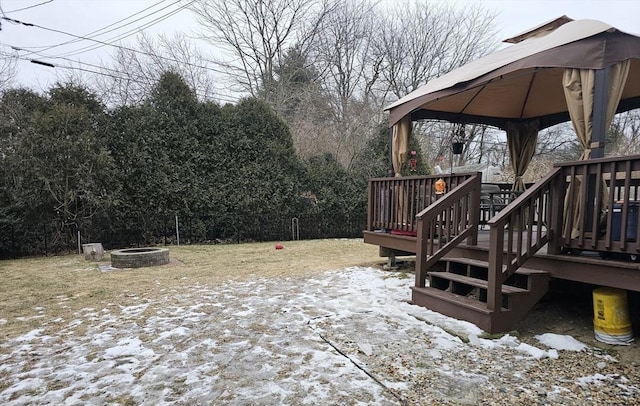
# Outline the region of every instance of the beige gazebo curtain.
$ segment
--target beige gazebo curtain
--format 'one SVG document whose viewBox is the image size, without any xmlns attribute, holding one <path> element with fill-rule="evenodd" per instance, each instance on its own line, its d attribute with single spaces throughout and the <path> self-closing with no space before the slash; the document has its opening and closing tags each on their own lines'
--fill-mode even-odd
<svg viewBox="0 0 640 406">
<path fill-rule="evenodd" d="M 412 123 L 410 116 L 406 116 L 393 126 L 392 133 L 392 163 L 395 176 L 400 177 L 403 162 L 406 160 L 408 149 L 408 143 L 409 135 L 411 131 Z"/>
<path fill-rule="evenodd" d="M 523 123 L 508 123 L 507 128 L 507 141 L 510 157 L 511 164 L 515 174 L 515 180 L 512 189 L 516 191 L 525 191 L 525 186 L 522 178 L 528 167 L 535 152 L 538 138 L 539 125 L 537 121 Z"/>
<path fill-rule="evenodd" d="M 408 151 L 408 141 L 412 126 L 411 116 L 406 116 L 393 126 L 392 133 L 392 164 L 395 177 L 402 177 L 402 163 L 406 160 Z M 394 196 L 395 216 L 395 222 L 401 228 L 410 223 L 408 212 L 408 207 L 407 196 L 403 186 L 395 186 L 393 192 Z"/>
<path fill-rule="evenodd" d="M 583 153 L 580 160 L 589 159 L 592 149 L 599 146 L 592 144 L 592 121 L 595 74 L 595 70 L 566 68 L 564 72 L 563 79 L 563 86 L 568 109 L 573 126 L 583 148 Z M 607 109 L 605 127 L 608 128 L 616 111 L 628 75 L 630 60 L 625 60 L 609 68 Z"/>
<path fill-rule="evenodd" d="M 593 107 L 594 101 L 595 70 L 587 69 L 568 68 L 564 70 L 563 81 L 563 86 L 568 109 L 574 129 L 583 148 L 583 152 L 580 159 L 585 160 L 590 158 L 592 149 L 601 146 L 592 142 Z M 629 71 L 630 61 L 626 60 L 611 66 L 608 73 L 608 91 L 605 128 L 610 126 L 622 94 Z M 578 195 L 582 180 L 577 177 L 570 181 L 565 202 L 565 211 L 563 229 L 563 236 L 567 235 L 568 230 L 571 230 L 571 238 L 577 237 L 582 226 L 580 221 L 581 213 L 584 209 L 581 205 L 581 200 Z M 567 215 L 568 199 L 574 199 L 575 210 L 573 218 L 569 219 Z M 603 201 L 608 200 L 606 196 L 600 196 Z"/>
</svg>

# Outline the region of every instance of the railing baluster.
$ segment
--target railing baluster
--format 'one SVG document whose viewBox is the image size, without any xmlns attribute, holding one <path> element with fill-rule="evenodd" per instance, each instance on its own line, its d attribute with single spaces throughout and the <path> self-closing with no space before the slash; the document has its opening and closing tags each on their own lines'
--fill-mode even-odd
<svg viewBox="0 0 640 406">
<path fill-rule="evenodd" d="M 425 180 L 423 179 L 419 179 L 418 182 L 418 193 L 416 207 L 416 211 L 415 216 L 419 212 L 421 207 L 426 207 L 424 198 L 425 194 Z M 416 223 L 415 228 L 417 231 L 417 225 Z"/>
<path fill-rule="evenodd" d="M 630 189 L 630 185 L 632 173 L 631 166 L 631 161 L 627 161 L 625 167 L 625 172 L 624 193 L 624 200 L 627 201 L 629 200 Z"/>
<path fill-rule="evenodd" d="M 545 200 L 544 195 L 539 192 L 536 196 L 536 219 L 537 217 L 536 224 L 536 247 L 540 247 L 541 236 L 542 232 L 542 228 L 545 223 L 547 224 L 546 219 L 545 213 L 547 209 L 547 205 Z"/>
<path fill-rule="evenodd" d="M 635 240 L 633 244 L 633 251 L 635 251 L 635 254 L 640 253 L 640 231 L 639 233 L 640 227 L 640 207 L 637 207 L 638 206 L 640 206 L 640 202 L 636 201 L 636 222 L 635 223 L 636 236 Z M 631 246 L 630 249 L 631 251 Z"/>
<path fill-rule="evenodd" d="M 520 208 L 518 212 L 517 223 L 516 227 L 517 231 L 516 256 L 516 264 L 521 262 L 523 246 L 523 237 L 525 230 L 525 226 L 526 208 L 526 204 L 523 204 Z"/>
<path fill-rule="evenodd" d="M 612 162 L 609 168 L 609 193 L 607 206 L 608 208 L 606 217 L 606 221 L 605 240 L 604 245 L 607 250 L 611 249 L 612 245 L 612 229 L 613 211 L 614 203 L 620 196 L 620 191 L 618 186 L 617 177 L 617 169 L 618 167 L 617 162 Z"/>
<path fill-rule="evenodd" d="M 427 244 L 426 255 L 429 256 L 433 255 L 433 243 L 435 236 L 435 223 L 433 218 L 432 220 L 424 222 L 424 226 L 427 227 L 426 234 L 427 232 L 427 242 L 423 241 L 422 244 Z M 420 224 L 420 221 L 418 221 L 418 224 Z M 425 231 L 422 232 L 425 233 Z"/>
<path fill-rule="evenodd" d="M 450 213 L 450 208 L 447 208 L 443 213 L 443 226 L 444 242 L 448 242 L 449 241 L 450 223 L 449 217 Z"/>
<path fill-rule="evenodd" d="M 629 209 L 629 200 L 631 176 L 631 163 L 632 162 L 628 161 L 625 167 L 624 197 L 623 202 L 621 221 L 620 234 L 621 249 L 624 251 L 627 251 L 627 232 Z"/>
<path fill-rule="evenodd" d="M 571 241 L 572 226 L 574 217 L 574 205 L 577 186 L 576 167 L 569 167 L 569 180 L 565 194 L 565 200 L 563 222 L 560 232 L 563 233 L 562 237 L 564 244 L 568 246 Z M 563 172 L 563 177 L 566 176 Z"/>
<path fill-rule="evenodd" d="M 535 207 L 533 204 L 535 201 L 533 196 L 529 201 L 527 213 L 528 213 L 527 227 L 526 228 L 527 232 L 526 251 L 527 257 L 533 256 L 532 249 L 538 245 L 533 243 L 533 234 L 535 211 Z"/>
<path fill-rule="evenodd" d="M 602 171 L 602 164 L 597 164 L 595 170 L 596 168 L 595 181 L 595 187 L 594 204 L 593 215 L 591 223 L 591 230 L 592 234 L 591 241 L 591 248 L 594 249 L 598 246 L 597 245 L 602 204 L 601 203 L 601 197 L 603 193 L 602 182 L 603 184 Z"/>
<path fill-rule="evenodd" d="M 470 196 L 466 195 L 462 201 L 461 213 L 469 213 L 469 209 L 470 205 L 469 204 Z M 470 216 L 462 216 L 462 220 L 461 229 L 464 229 L 468 227 L 470 220 Z"/>
<path fill-rule="evenodd" d="M 453 224 L 452 224 L 454 228 L 453 235 L 459 235 L 461 228 L 460 219 L 461 221 L 460 211 L 462 207 L 461 205 L 461 201 L 459 200 L 454 206 L 452 216 L 453 214 L 453 221 L 452 219 Z"/>
<path fill-rule="evenodd" d="M 578 214 L 578 225 L 579 239 L 578 243 L 581 248 L 585 246 L 585 239 L 587 219 L 586 212 L 588 207 L 587 204 L 588 191 L 589 181 L 588 166 L 584 165 L 581 167 L 582 171 L 582 181 L 580 185 L 580 192 L 578 196 L 580 200 Z"/>
<path fill-rule="evenodd" d="M 506 234 L 507 242 L 507 256 L 505 262 L 508 268 L 513 261 L 513 239 L 515 220 L 517 216 L 517 212 L 513 212 L 510 217 L 507 219 L 508 223 L 506 224 L 507 228 Z M 504 240 L 504 235 L 503 238 Z"/>
</svg>

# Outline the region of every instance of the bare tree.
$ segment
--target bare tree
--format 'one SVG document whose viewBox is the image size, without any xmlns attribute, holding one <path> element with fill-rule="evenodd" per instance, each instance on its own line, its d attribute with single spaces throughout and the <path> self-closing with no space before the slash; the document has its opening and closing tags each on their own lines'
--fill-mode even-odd
<svg viewBox="0 0 640 406">
<path fill-rule="evenodd" d="M 377 45 L 377 52 L 384 55 L 384 63 L 381 70 L 381 79 L 387 89 L 395 98 L 399 98 L 425 84 L 431 80 L 489 52 L 495 48 L 495 31 L 493 22 L 495 17 L 481 5 L 465 3 L 465 8 L 450 3 L 420 2 L 405 1 L 396 4 L 389 12 L 389 17 L 382 20 Z"/>
<path fill-rule="evenodd" d="M 327 95 L 332 118 L 331 129 L 333 147 L 331 151 L 342 164 L 348 168 L 364 145 L 373 135 L 378 121 L 373 119 L 382 106 L 375 103 L 372 90 L 380 75 L 380 67 L 382 63 L 382 55 L 373 51 L 374 32 L 378 16 L 374 4 L 368 0 L 343 1 L 327 14 L 319 28 L 314 48 L 311 55 L 321 73 L 320 80 Z"/>
<path fill-rule="evenodd" d="M 99 90 L 108 105 L 138 104 L 148 95 L 150 90 L 157 82 L 163 72 L 172 71 L 180 74 L 183 78 L 196 93 L 199 98 L 204 100 L 229 101 L 225 96 L 220 96 L 223 90 L 215 88 L 214 79 L 216 72 L 209 67 L 205 59 L 192 41 L 183 34 L 178 34 L 172 37 L 162 35 L 155 38 L 142 34 L 137 37 L 137 48 L 118 48 L 112 66 L 103 70 L 103 74 L 97 81 Z"/>
<path fill-rule="evenodd" d="M 195 3 L 192 7 L 202 28 L 200 37 L 218 48 L 221 53 L 215 59 L 215 64 L 238 86 L 234 89 L 258 97 L 272 94 L 271 89 L 275 76 L 275 68 L 282 64 L 286 50 L 296 45 L 300 47 L 306 52 L 316 33 L 318 26 L 332 6 L 332 0 L 202 0 Z"/>
<path fill-rule="evenodd" d="M 405 0 L 396 4 L 385 13 L 386 17 L 380 20 L 374 52 L 383 56 L 379 79 L 375 89 L 379 98 L 389 102 L 402 97 L 430 81 L 491 51 L 496 47 L 495 31 L 493 22 L 495 17 L 479 4 L 466 4 L 463 9 L 459 4 L 427 2 L 413 2 Z M 449 123 L 424 121 L 416 125 L 414 129 L 423 150 L 432 165 L 448 166 L 491 161 L 493 153 L 486 149 L 496 143 L 497 132 L 488 130 L 486 126 L 466 126 L 462 135 L 457 133 L 457 127 Z M 456 136 L 465 146 L 463 153 L 455 158 L 458 162 L 451 163 L 451 145 Z"/>
<path fill-rule="evenodd" d="M 570 122 L 566 122 L 541 130 L 539 133 L 536 147 L 536 151 L 524 176 L 524 181 L 528 183 L 534 183 L 552 170 L 555 163 L 569 161 L 578 159 L 581 153 L 582 149 L 580 145 Z M 505 133 L 501 132 L 500 141 L 490 150 L 496 166 L 500 167 L 505 182 L 514 182 L 515 176 L 509 157 L 509 152 L 507 146 Z"/>
<path fill-rule="evenodd" d="M 371 94 L 371 88 L 380 75 L 380 67 L 382 63 L 382 55 L 372 53 L 373 48 L 376 14 L 371 2 L 367 0 L 341 2 L 324 20 L 317 38 L 317 44 L 314 53 L 317 65 L 323 73 L 321 79 L 325 88 L 332 96 L 332 102 L 337 121 L 344 120 L 351 100 L 360 100 L 367 103 Z"/>
<path fill-rule="evenodd" d="M 614 155 L 630 155 L 640 153 L 640 109 L 635 109 L 615 116 L 609 131 L 609 136 L 606 142 L 605 147 Z"/>
<path fill-rule="evenodd" d="M 6 52 L 0 51 L 0 91 L 9 88 L 12 84 L 15 77 L 17 73 L 17 61 L 14 55 Z"/>
<path fill-rule="evenodd" d="M 502 131 L 483 125 L 476 124 L 458 125 L 453 125 L 447 122 L 420 122 L 416 127 L 415 132 L 421 136 L 419 138 L 424 157 L 433 165 L 439 165 L 442 169 L 473 164 L 484 164 L 503 167 L 503 160 L 508 163 L 508 154 Z M 452 155 L 453 142 L 463 143 L 462 154 Z"/>
<path fill-rule="evenodd" d="M 234 80 L 238 90 L 267 100 L 280 112 L 286 111 L 285 117 L 291 126 L 298 150 L 304 157 L 330 151 L 347 169 L 366 143 L 376 132 L 376 125 L 383 121 L 382 107 L 390 95 L 400 97 L 428 81 L 485 53 L 494 47 L 492 24 L 493 17 L 480 6 L 460 8 L 406 0 L 389 12 L 374 0 L 202 0 L 192 6 L 202 27 L 201 37 L 218 47 L 222 52 L 217 59 L 218 66 Z M 294 47 L 307 72 L 314 71 L 313 86 L 294 86 L 294 82 L 283 77 L 283 73 L 293 71 L 283 69 Z M 292 100 L 298 107 L 291 113 Z M 316 104 L 303 103 L 315 99 Z"/>
</svg>

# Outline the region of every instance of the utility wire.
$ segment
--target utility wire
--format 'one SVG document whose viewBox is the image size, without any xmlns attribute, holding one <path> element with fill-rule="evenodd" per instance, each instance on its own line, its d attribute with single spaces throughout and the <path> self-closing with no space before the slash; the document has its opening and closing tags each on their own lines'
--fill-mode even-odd
<svg viewBox="0 0 640 406">
<path fill-rule="evenodd" d="M 31 58 L 27 58 L 28 56 L 33 55 L 37 55 L 45 58 L 54 59 L 60 59 L 65 60 L 72 63 L 89 66 L 106 71 L 110 71 L 116 74 L 122 74 L 125 72 L 105 66 L 93 64 L 88 62 L 85 62 L 65 57 L 52 57 L 36 52 L 27 54 L 21 55 L 20 54 L 16 57 L 7 53 L 3 54 L 5 55 L 15 57 L 15 59 L 27 60 L 37 64 L 43 65 L 51 67 L 57 67 L 53 63 L 39 60 L 34 60 Z M 14 51 L 18 52 L 23 50 L 21 48 L 0 42 L 0 45 L 10 48 Z M 120 79 L 125 79 L 122 77 L 117 77 Z"/>
<path fill-rule="evenodd" d="M 146 83 L 145 82 L 132 78 L 131 75 L 120 70 L 104 66 L 81 61 L 65 57 L 51 57 L 35 52 L 27 55 L 3 53 L 4 56 L 16 59 L 30 62 L 36 64 L 54 68 L 59 67 L 63 69 L 70 69 L 83 70 L 72 66 L 65 66 L 42 60 L 37 60 L 30 57 L 30 55 L 37 55 L 44 58 L 65 60 L 75 64 L 84 65 L 99 69 L 102 71 L 109 71 L 114 73 L 112 74 L 106 74 L 103 72 L 97 72 L 85 69 L 86 72 L 98 74 L 105 76 L 109 76 L 115 79 L 122 80 L 130 80 L 140 84 Z M 22 51 L 21 48 L 0 42 L 0 46 L 4 46 L 16 52 Z M 224 97 L 220 95 L 215 95 L 216 98 L 225 102 L 235 103 L 237 100 Z M 206 98 L 210 94 L 200 95 Z M 163 56 L 155 56 L 158 58 L 163 59 Z M 179 64 L 184 62 L 177 61 L 178 65 Z M 208 68 L 202 67 L 204 69 Z"/>
<path fill-rule="evenodd" d="M 91 38 L 84 37 L 63 31 L 42 26 L 37 24 L 29 23 L 6 17 L 0 17 L 0 19 L 8 21 L 16 24 L 20 24 L 25 26 L 39 28 L 48 31 L 55 32 L 70 36 L 95 42 L 101 44 L 119 49 L 141 54 L 155 58 L 167 60 L 176 63 L 182 64 L 193 67 L 203 69 L 222 74 L 227 74 L 227 72 L 209 67 L 191 63 L 164 56 L 160 56 L 149 52 L 134 49 L 126 46 L 109 43 Z"/>
<path fill-rule="evenodd" d="M 106 29 L 125 21 L 155 7 L 160 4 L 167 0 L 162 0 L 123 19 L 117 21 L 101 28 L 84 35 L 86 37 L 92 38 L 96 36 L 105 34 L 114 30 L 124 27 L 161 11 L 165 9 L 166 7 L 146 15 L 128 23 L 112 29 L 108 31 L 102 32 Z M 84 40 L 76 38 L 75 39 L 54 45 L 50 45 L 37 47 L 23 47 L 26 49 L 40 49 L 40 52 L 48 51 L 48 50 L 62 46 L 78 42 Z M 174 4 L 173 2 L 171 5 L 167 6 L 168 7 Z"/>
<path fill-rule="evenodd" d="M 40 6 L 44 5 L 45 4 L 53 2 L 53 0 L 47 0 L 47 1 L 26 7 L 9 11 L 5 11 L 7 12 L 6 13 L 12 13 L 22 11 Z M 5 14 L 5 12 L 2 12 L 3 16 Z M 1 11 L 1 6 L 0 9 Z"/>
<path fill-rule="evenodd" d="M 148 85 L 147 82 L 134 78 L 128 75 L 126 77 L 124 72 L 100 66 L 78 61 L 70 61 L 104 70 L 114 72 L 112 73 L 102 71 L 89 69 L 77 66 L 61 65 L 20 56 L 15 56 L 14 54 L 13 58 L 52 68 L 57 68 L 69 70 L 73 70 L 100 75 L 123 81 L 129 81 L 144 85 Z M 195 94 L 204 100 L 211 98 L 219 100 L 223 102 L 234 103 L 238 101 L 207 91 L 203 92 L 193 88 Z M 0 45 L 9 46 L 6 44 L 0 44 Z"/>
<path fill-rule="evenodd" d="M 74 63 L 94 67 L 100 69 L 117 73 L 124 73 L 116 69 L 110 68 L 105 66 L 97 65 L 69 58 L 63 57 L 54 57 L 53 59 L 62 59 Z M 27 61 L 27 60 L 37 64 L 45 64 L 46 66 L 53 65 L 50 67 L 55 67 L 57 66 L 49 62 L 36 61 L 31 58 L 27 58 L 31 55 L 37 55 L 46 58 L 51 58 L 38 52 L 31 52 L 31 53 L 19 55 L 15 58 Z M 11 48 L 12 50 L 17 52 L 22 51 L 22 49 L 11 45 L 0 42 L 0 45 Z"/>
<path fill-rule="evenodd" d="M 115 41 L 118 41 L 131 36 L 144 30 L 158 23 L 167 19 L 180 12 L 197 0 L 192 0 L 191 2 L 180 7 L 179 8 L 161 16 L 141 26 L 134 29 L 118 35 L 102 42 L 110 44 Z M 97 45 L 92 45 L 81 48 L 75 51 L 72 51 L 62 55 L 65 56 L 71 56 L 94 50 L 105 46 L 105 44 L 99 44 Z M 94 39 L 89 37 L 92 41 Z"/>
<path fill-rule="evenodd" d="M 66 41 L 55 45 L 51 45 L 35 47 L 23 47 L 26 49 L 37 49 L 41 51 L 45 51 L 62 46 L 86 40 L 92 41 L 96 41 L 96 37 L 106 34 L 154 15 L 182 1 L 178 0 L 160 9 L 147 14 L 135 20 L 103 32 L 105 29 L 138 15 L 166 1 L 163 0 L 134 14 L 124 19 L 101 28 L 90 33 L 80 36 L 52 29 L 51 30 L 73 36 L 73 40 Z M 97 44 L 89 45 L 61 55 L 65 56 L 69 56 L 85 52 L 105 46 L 104 43 L 110 43 L 125 38 L 143 30 L 164 20 L 176 14 L 192 4 L 195 0 L 189 3 L 167 13 L 156 19 L 141 26 L 101 42 L 104 44 Z M 46 29 L 35 24 L 29 24 L 33 26 Z M 19 20 L 13 20 L 14 24 Z"/>
</svg>

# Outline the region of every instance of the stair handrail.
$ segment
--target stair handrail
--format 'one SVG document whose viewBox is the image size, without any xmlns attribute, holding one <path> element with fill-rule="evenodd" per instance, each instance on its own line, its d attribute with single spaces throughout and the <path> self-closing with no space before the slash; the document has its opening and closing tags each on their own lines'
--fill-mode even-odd
<svg viewBox="0 0 640 406">
<path fill-rule="evenodd" d="M 440 198 L 416 215 L 417 222 L 416 245 L 416 287 L 425 287 L 427 271 L 449 252 L 466 239 L 469 245 L 476 245 L 480 215 L 480 203 L 481 173 L 476 173 Z"/>
<path fill-rule="evenodd" d="M 561 231 L 562 213 L 562 173 L 561 168 L 556 168 L 518 197 L 487 222 L 490 229 L 489 234 L 489 247 L 487 305 L 488 309 L 498 311 L 501 307 L 501 288 L 503 283 L 519 268 Z"/>
</svg>

